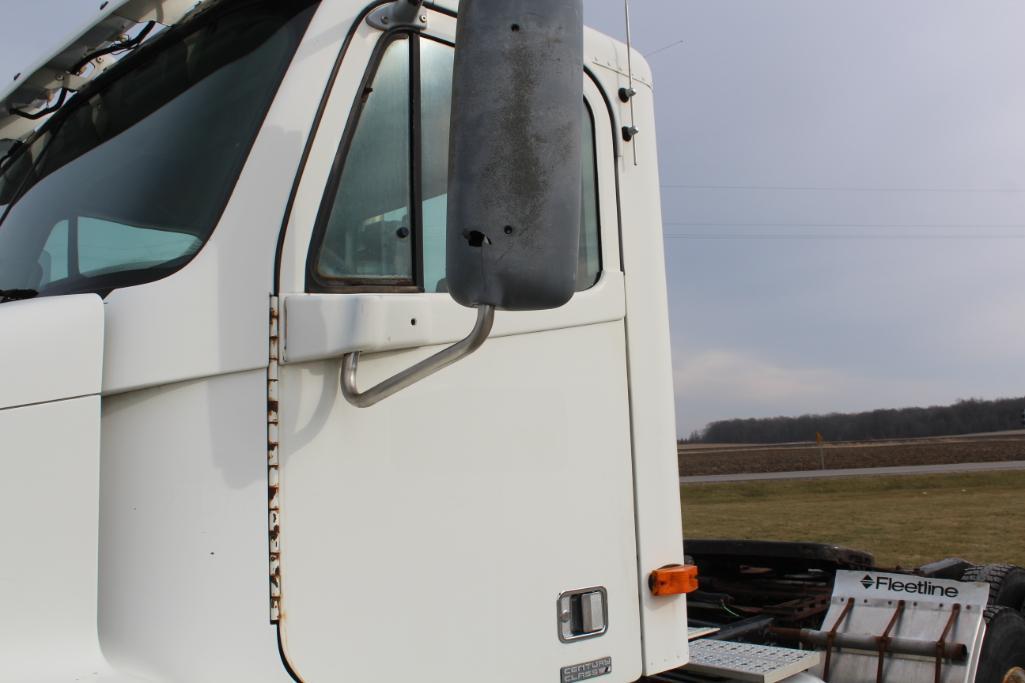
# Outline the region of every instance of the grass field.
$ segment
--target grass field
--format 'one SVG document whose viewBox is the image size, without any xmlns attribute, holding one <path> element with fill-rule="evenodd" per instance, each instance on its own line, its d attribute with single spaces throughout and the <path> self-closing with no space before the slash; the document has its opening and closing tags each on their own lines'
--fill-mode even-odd
<svg viewBox="0 0 1025 683">
<path fill-rule="evenodd" d="M 1025 566 L 1025 472 L 996 472 L 992 473 L 757 482 L 714 484 L 691 484 L 680 486 L 685 538 L 733 538 L 825 542 L 873 552 L 880 567 L 909 567 L 955 555 L 976 563 L 1008 562 Z"/>
</svg>

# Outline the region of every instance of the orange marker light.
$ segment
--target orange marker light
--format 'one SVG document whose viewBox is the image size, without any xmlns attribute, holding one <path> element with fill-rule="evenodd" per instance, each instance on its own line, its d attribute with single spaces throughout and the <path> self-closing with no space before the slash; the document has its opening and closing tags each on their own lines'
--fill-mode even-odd
<svg viewBox="0 0 1025 683">
<path fill-rule="evenodd" d="M 694 565 L 675 565 L 654 570 L 649 577 L 649 588 L 655 596 L 667 596 L 684 594 L 693 592 L 698 589 L 698 568 Z"/>
</svg>

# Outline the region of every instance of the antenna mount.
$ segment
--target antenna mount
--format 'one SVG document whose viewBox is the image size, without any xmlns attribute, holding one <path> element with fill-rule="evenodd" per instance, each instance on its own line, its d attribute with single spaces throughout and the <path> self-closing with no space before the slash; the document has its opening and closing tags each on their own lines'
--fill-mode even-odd
<svg viewBox="0 0 1025 683">
<path fill-rule="evenodd" d="M 396 0 L 375 10 L 368 15 L 366 20 L 369 25 L 379 30 L 386 31 L 398 28 L 412 28 L 416 30 L 421 30 L 427 27 L 427 15 L 423 8 L 423 0 Z"/>
</svg>

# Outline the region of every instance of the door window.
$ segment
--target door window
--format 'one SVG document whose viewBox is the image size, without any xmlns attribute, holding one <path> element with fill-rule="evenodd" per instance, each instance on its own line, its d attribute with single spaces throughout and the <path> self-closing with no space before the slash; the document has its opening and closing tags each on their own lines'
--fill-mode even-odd
<svg viewBox="0 0 1025 683">
<path fill-rule="evenodd" d="M 411 224 L 411 156 L 409 86 L 409 40 L 404 38 L 390 43 L 385 50 L 372 83 L 365 91 L 366 102 L 351 143 L 327 220 L 327 226 L 318 262 L 317 275 L 326 280 L 342 280 L 363 283 L 413 284 Z"/>
<path fill-rule="evenodd" d="M 343 142 L 335 172 L 325 195 L 313 244 L 309 282 L 311 291 L 344 291 L 355 286 L 430 292 L 446 292 L 445 273 L 449 129 L 454 51 L 450 45 L 414 35 L 402 35 L 386 45 L 363 90 L 357 122 Z M 577 279 L 578 292 L 595 285 L 601 270 L 593 117 L 583 103 L 583 201 Z"/>
</svg>

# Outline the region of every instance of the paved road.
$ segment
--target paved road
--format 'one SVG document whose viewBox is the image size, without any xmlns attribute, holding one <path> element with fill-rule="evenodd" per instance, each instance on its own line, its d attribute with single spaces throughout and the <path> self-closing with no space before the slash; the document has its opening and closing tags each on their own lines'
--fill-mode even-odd
<svg viewBox="0 0 1025 683">
<path fill-rule="evenodd" d="M 1025 470 L 1025 461 L 1005 461 L 1001 462 L 969 463 L 848 469 L 815 470 L 801 471 L 729 474 L 680 477 L 680 483 L 704 483 L 831 478 L 837 477 L 913 475 L 1018 470 Z"/>
</svg>

